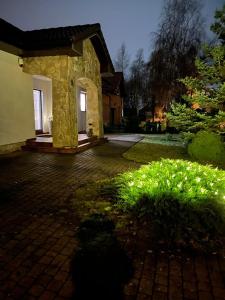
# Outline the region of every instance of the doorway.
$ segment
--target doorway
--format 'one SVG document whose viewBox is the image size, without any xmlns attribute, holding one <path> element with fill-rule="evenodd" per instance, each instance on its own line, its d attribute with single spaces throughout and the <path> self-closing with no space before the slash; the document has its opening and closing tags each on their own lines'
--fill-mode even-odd
<svg viewBox="0 0 225 300">
<path fill-rule="evenodd" d="M 35 122 L 35 126 L 36 134 L 47 134 L 51 135 L 52 123 L 53 118 L 52 109 L 52 81 L 50 78 L 40 75 L 33 75 L 33 90 L 34 106 Z"/>
<path fill-rule="evenodd" d="M 93 81 L 88 78 L 83 77 L 76 80 L 76 86 L 76 114 L 78 133 L 82 131 L 88 132 L 91 128 L 94 135 L 98 137 L 103 137 L 103 123 L 102 108 L 100 104 L 101 98 L 99 100 L 99 92 L 98 88 Z M 81 104 L 83 108 L 82 110 L 87 110 L 80 113 L 81 108 Z"/>
<path fill-rule="evenodd" d="M 42 92 L 43 91 L 34 89 L 33 91 L 34 107 L 35 126 L 35 129 L 36 133 L 42 133 L 43 131 L 43 99 Z"/>
</svg>

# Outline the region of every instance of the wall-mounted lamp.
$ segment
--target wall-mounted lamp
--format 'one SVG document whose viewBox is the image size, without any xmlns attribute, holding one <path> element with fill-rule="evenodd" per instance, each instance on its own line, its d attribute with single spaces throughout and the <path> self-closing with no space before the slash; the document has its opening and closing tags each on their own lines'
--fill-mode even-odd
<svg viewBox="0 0 225 300">
<path fill-rule="evenodd" d="M 22 57 L 18 57 L 18 63 L 20 67 L 23 67 L 23 58 Z"/>
</svg>

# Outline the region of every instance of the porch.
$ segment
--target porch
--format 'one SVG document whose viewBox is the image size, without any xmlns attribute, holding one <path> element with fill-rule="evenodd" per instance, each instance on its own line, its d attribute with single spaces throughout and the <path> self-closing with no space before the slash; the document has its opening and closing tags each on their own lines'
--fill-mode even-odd
<svg viewBox="0 0 225 300">
<path fill-rule="evenodd" d="M 24 66 L 24 71 L 32 76 L 33 80 L 34 116 L 34 128 L 36 132 L 50 133 L 52 136 L 52 140 L 41 141 L 37 140 L 35 136 L 29 136 L 33 139 L 27 142 L 25 148 L 34 150 L 34 145 L 39 147 L 41 151 L 67 153 L 74 153 L 84 149 L 87 145 L 80 147 L 81 143 L 78 143 L 78 132 L 87 132 L 91 131 L 93 136 L 96 136 L 96 140 L 103 138 L 103 126 L 101 104 L 101 89 L 99 76 L 93 76 L 92 72 L 89 74 L 82 68 L 74 72 L 73 64 L 77 63 L 71 59 L 68 60 L 63 57 L 57 58 L 52 56 L 47 59 L 37 57 L 30 59 L 25 59 Z M 90 144 L 90 139 L 86 142 Z M 83 140 L 82 144 L 87 144 Z M 92 145 L 94 141 L 91 139 Z M 36 144 L 36 142 L 40 143 L 44 144 Z"/>
</svg>

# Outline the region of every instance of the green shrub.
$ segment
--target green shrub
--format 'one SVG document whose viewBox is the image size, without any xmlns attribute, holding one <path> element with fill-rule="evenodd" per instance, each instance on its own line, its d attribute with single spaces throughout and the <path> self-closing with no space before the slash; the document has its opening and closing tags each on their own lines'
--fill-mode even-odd
<svg viewBox="0 0 225 300">
<path fill-rule="evenodd" d="M 183 132 L 182 131 L 181 136 L 183 139 L 185 144 L 187 145 L 191 142 L 195 135 L 194 133 L 188 132 Z"/>
<path fill-rule="evenodd" d="M 215 169 L 209 166 L 204 166 L 197 163 L 181 160 L 176 160 L 164 159 L 142 167 L 138 170 L 133 171 L 122 174 L 117 178 L 116 183 L 118 187 L 119 205 L 122 209 L 134 212 L 137 215 L 146 217 L 152 221 L 156 238 L 166 238 L 172 241 L 180 239 L 188 241 L 193 240 L 196 242 L 214 240 L 223 235 L 225 226 L 225 171 Z"/>
<path fill-rule="evenodd" d="M 206 131 L 199 131 L 194 138 L 193 137 L 192 143 L 189 144 L 188 148 L 188 152 L 190 156 L 198 160 L 202 161 L 211 162 L 224 163 L 225 161 L 225 148 L 224 144 L 221 139 L 220 136 L 215 133 Z"/>
</svg>

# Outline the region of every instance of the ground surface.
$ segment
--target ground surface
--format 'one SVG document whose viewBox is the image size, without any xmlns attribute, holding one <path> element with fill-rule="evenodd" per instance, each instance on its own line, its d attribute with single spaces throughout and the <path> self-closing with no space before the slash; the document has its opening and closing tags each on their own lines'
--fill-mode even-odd
<svg viewBox="0 0 225 300">
<path fill-rule="evenodd" d="M 25 153 L 16 154 L 0 158 L 0 293 L 0 299 L 70 299 L 72 292 L 72 286 L 69 274 L 69 268 L 72 255 L 77 248 L 77 242 L 74 235 L 82 216 L 76 208 L 76 192 L 83 188 L 88 187 L 97 180 L 110 178 L 119 173 L 131 168 L 138 168 L 139 164 L 125 159 L 121 155 L 142 137 L 126 135 L 125 138 L 113 136 L 111 141 L 103 146 L 99 146 L 76 155 Z M 125 288 L 126 299 L 155 299 L 190 299 L 212 299 L 216 300 L 225 299 L 225 257 L 215 253 L 210 255 L 192 255 L 178 251 L 174 253 L 153 250 L 150 245 L 143 245 L 142 232 L 135 232 L 131 223 L 120 235 L 120 240 L 123 244 L 124 249 L 131 255 L 135 269 L 134 277 Z M 88 204 L 86 210 L 87 215 L 91 208 Z"/>
</svg>

